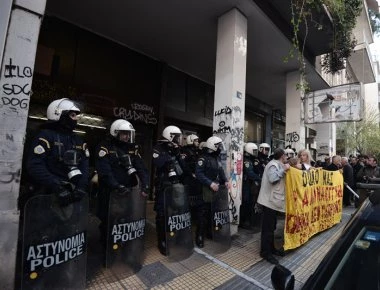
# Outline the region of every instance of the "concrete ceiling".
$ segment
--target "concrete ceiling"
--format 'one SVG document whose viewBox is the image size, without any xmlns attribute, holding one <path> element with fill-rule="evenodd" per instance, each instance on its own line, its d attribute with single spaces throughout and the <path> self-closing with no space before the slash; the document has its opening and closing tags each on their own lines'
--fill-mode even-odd
<svg viewBox="0 0 380 290">
<path fill-rule="evenodd" d="M 241 11 L 248 19 L 248 39 L 246 93 L 271 105 L 275 109 L 280 109 L 285 113 L 285 84 L 286 73 L 298 69 L 298 63 L 294 58 L 286 64 L 283 60 L 290 50 L 291 43 L 264 13 L 256 5 L 253 0 L 193 0 L 189 1 L 181 0 L 141 0 L 137 1 L 125 0 L 47 0 L 47 14 L 55 16 L 122 44 L 132 49 L 164 62 L 180 70 L 211 84 L 214 84 L 216 51 L 217 21 L 219 16 L 235 7 Z M 319 89 L 327 86 L 310 66 L 309 75 L 312 88 Z"/>
</svg>

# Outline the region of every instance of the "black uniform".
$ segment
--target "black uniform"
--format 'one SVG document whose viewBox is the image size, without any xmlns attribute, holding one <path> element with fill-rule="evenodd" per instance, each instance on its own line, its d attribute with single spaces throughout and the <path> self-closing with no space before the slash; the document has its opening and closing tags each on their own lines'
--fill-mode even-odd
<svg viewBox="0 0 380 290">
<path fill-rule="evenodd" d="M 185 167 L 180 154 L 180 148 L 174 146 L 174 143 L 164 140 L 159 140 L 153 149 L 153 163 L 156 168 L 155 185 L 155 200 L 154 209 L 156 212 L 156 227 L 158 242 L 158 248 L 162 254 L 166 255 L 165 221 L 165 206 L 164 193 L 165 189 L 175 183 L 183 183 L 183 171 Z"/>
<path fill-rule="evenodd" d="M 188 186 L 189 190 L 189 201 L 191 212 L 192 217 L 194 217 L 194 220 L 197 227 L 196 232 L 196 243 L 198 247 L 203 247 L 203 237 L 199 234 L 203 232 L 204 224 L 204 220 L 203 216 L 204 212 L 204 204 L 202 196 L 202 186 L 200 182 L 196 179 L 195 173 L 195 169 L 197 161 L 199 157 L 199 150 L 193 145 L 188 145 L 184 147 L 183 146 L 182 150 L 181 158 L 184 162 L 184 176 L 183 178 L 184 184 Z"/>
<path fill-rule="evenodd" d="M 111 190 L 117 190 L 121 192 L 125 191 L 130 187 L 136 186 L 137 184 L 136 174 L 140 180 L 142 190 L 147 193 L 149 190 L 149 175 L 147 170 L 139 153 L 139 146 L 135 144 L 126 143 L 118 140 L 113 137 L 109 137 L 98 145 L 96 151 L 96 168 L 99 178 L 99 204 L 98 215 L 102 222 L 101 227 L 101 233 L 105 236 L 107 227 L 108 207 Z M 128 172 L 132 172 L 134 167 L 135 173 L 129 174 Z"/>
<path fill-rule="evenodd" d="M 262 176 L 266 165 L 268 164 L 270 160 L 269 156 L 261 152 L 258 152 L 258 158 L 260 165 L 258 168 L 259 172 L 259 175 Z"/>
<path fill-rule="evenodd" d="M 252 228 L 254 223 L 253 217 L 254 209 L 254 205 L 257 199 L 258 193 L 256 189 L 261 181 L 261 177 L 255 172 L 255 168 L 254 163 L 258 164 L 258 160 L 249 155 L 244 154 L 244 159 L 243 180 L 242 187 L 242 204 L 240 208 L 240 225 L 245 228 Z"/>
<path fill-rule="evenodd" d="M 76 135 L 70 130 L 65 129 L 57 122 L 46 125 L 44 130 L 42 130 L 33 142 L 31 147 L 32 151 L 29 153 L 26 165 L 28 175 L 32 182 L 36 193 L 43 194 L 57 193 L 64 192 L 63 186 L 63 182 L 70 182 L 76 187 L 71 195 L 67 192 L 60 197 L 63 203 L 68 203 L 73 199 L 80 199 L 84 195 L 88 185 L 89 179 L 89 165 L 88 161 L 89 153 L 87 146 L 80 137 Z M 77 163 L 75 166 L 67 165 L 65 157 L 69 150 L 75 151 Z M 79 169 L 81 173 L 69 180 L 68 174 L 74 170 Z"/>
<path fill-rule="evenodd" d="M 195 172 L 196 177 L 202 185 L 203 200 L 205 201 L 203 218 L 204 220 L 205 228 L 207 235 L 210 230 L 210 224 L 211 218 L 210 216 L 211 212 L 212 190 L 210 186 L 213 182 L 218 184 L 223 185 L 228 181 L 221 163 L 218 151 L 209 153 L 209 152 L 204 152 L 197 162 Z M 202 236 L 205 233 L 201 233 Z"/>
</svg>

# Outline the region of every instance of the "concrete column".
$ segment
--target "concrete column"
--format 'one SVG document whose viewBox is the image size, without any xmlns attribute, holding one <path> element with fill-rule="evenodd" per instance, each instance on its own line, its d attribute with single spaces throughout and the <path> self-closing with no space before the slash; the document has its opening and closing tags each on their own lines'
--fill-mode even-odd
<svg viewBox="0 0 380 290">
<path fill-rule="evenodd" d="M 302 99 L 303 95 L 301 91 L 297 89 L 297 84 L 301 84 L 301 77 L 299 71 L 289 72 L 286 76 L 286 125 L 285 129 L 286 133 L 285 138 L 285 146 L 289 145 L 293 148 L 296 148 L 296 151 L 306 148 L 305 139 L 306 138 L 305 133 L 303 106 Z"/>
<path fill-rule="evenodd" d="M 233 9 L 221 16 L 218 21 L 217 53 L 216 62 L 215 90 L 213 132 L 224 140 L 225 144 L 227 150 L 222 159 L 226 174 L 230 181 L 231 187 L 230 195 L 231 231 L 232 235 L 236 233 L 239 220 L 239 212 L 241 201 L 242 175 L 243 152 L 244 130 L 245 98 L 246 74 L 247 32 L 247 18 L 236 9 Z"/>
<path fill-rule="evenodd" d="M 16 253 L 18 231 L 19 215 L 17 208 L 17 200 L 19 193 L 23 151 L 31 89 L 36 50 L 40 27 L 46 4 L 46 0 L 14 0 L 11 10 L 7 10 L 10 14 L 4 17 L 10 21 L 0 21 L 0 37 L 7 31 L 5 38 L 0 38 L 0 44 L 4 40 L 4 47 L 0 70 L 0 229 L 0 260 L 4 264 L 0 269 L 0 289 L 14 289 L 14 284 Z M 9 1 L 2 1 L 0 7 L 2 17 L 3 5 L 7 5 Z"/>
<path fill-rule="evenodd" d="M 1 62 L 3 54 L 3 52 L 5 44 L 6 36 L 8 28 L 9 21 L 11 8 L 12 6 L 12 0 L 2 0 L 0 3 L 0 62 Z"/>
</svg>

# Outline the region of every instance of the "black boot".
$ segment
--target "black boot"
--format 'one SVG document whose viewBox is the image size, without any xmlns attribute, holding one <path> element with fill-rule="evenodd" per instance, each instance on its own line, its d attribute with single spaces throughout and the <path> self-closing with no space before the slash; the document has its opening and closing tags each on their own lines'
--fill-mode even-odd
<svg viewBox="0 0 380 290">
<path fill-rule="evenodd" d="M 157 241 L 158 249 L 162 255 L 167 256 L 168 254 L 168 250 L 166 246 L 165 224 L 165 218 L 163 217 L 156 217 L 156 223 Z"/>
<path fill-rule="evenodd" d="M 158 238 L 158 247 L 159 251 L 162 255 L 166 256 L 168 255 L 167 253 L 166 240 L 164 239 Z"/>
<path fill-rule="evenodd" d="M 204 246 L 204 224 L 203 220 L 200 220 L 196 232 L 196 237 L 195 241 L 198 248 L 203 248 Z"/>
<path fill-rule="evenodd" d="M 196 234 L 196 244 L 198 248 L 203 248 L 204 246 L 204 236 L 200 234 Z"/>
</svg>

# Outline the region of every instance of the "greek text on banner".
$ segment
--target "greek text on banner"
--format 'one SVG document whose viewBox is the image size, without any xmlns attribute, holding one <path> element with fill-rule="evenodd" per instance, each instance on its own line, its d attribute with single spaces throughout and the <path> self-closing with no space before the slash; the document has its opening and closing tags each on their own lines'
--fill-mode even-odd
<svg viewBox="0 0 380 290">
<path fill-rule="evenodd" d="M 320 168 L 307 171 L 290 168 L 286 174 L 286 213 L 284 233 L 284 250 L 296 248 L 308 241 L 313 235 L 327 229 L 340 222 L 342 213 L 343 177 L 340 171 L 328 171 Z"/>
</svg>

